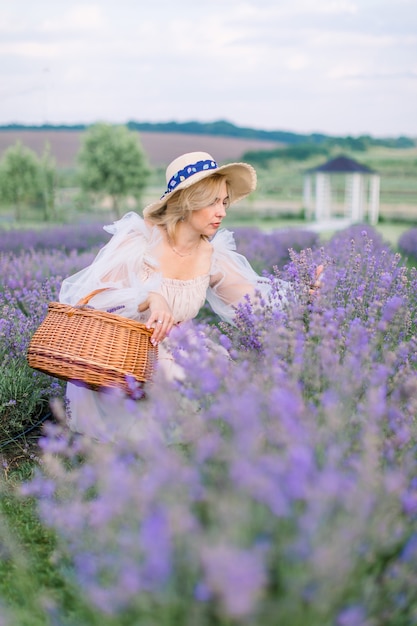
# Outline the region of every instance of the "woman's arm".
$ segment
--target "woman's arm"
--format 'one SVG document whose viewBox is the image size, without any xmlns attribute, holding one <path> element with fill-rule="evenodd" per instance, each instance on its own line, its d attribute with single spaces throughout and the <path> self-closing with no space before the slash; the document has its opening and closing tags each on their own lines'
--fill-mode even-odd
<svg viewBox="0 0 417 626">
<path fill-rule="evenodd" d="M 162 341 L 169 333 L 174 325 L 175 321 L 170 308 L 165 298 L 161 294 L 153 292 L 149 292 L 146 299 L 138 308 L 139 312 L 143 312 L 149 310 L 150 314 L 146 324 L 147 328 L 154 328 L 154 331 L 152 335 L 151 341 L 155 346 Z"/>
<path fill-rule="evenodd" d="M 96 289 L 106 289 L 91 299 L 91 306 L 101 310 L 110 310 L 126 317 L 134 319 L 139 317 L 138 307 L 147 299 L 151 291 L 158 292 L 161 279 L 160 274 L 156 271 L 144 281 L 143 271 L 144 263 L 157 266 L 152 256 L 155 243 L 154 233 L 148 229 L 143 220 L 136 213 L 130 213 L 110 227 L 105 228 L 114 235 L 110 240 L 99 252 L 91 265 L 77 273 L 65 279 L 62 283 L 59 297 L 60 301 L 73 305 L 77 304 L 80 300 Z"/>
<path fill-rule="evenodd" d="M 215 312 L 225 321 L 232 323 L 238 305 L 248 296 L 255 305 L 260 304 L 260 300 L 267 299 L 272 293 L 272 285 L 270 280 L 257 274 L 245 257 L 236 252 L 233 236 L 229 231 L 220 231 L 212 241 L 213 251 L 210 286 L 207 295 L 207 300 Z M 286 296 L 292 288 L 290 284 L 280 280 L 278 293 L 274 288 L 274 295 L 278 295 L 276 306 L 282 307 L 287 300 Z"/>
</svg>

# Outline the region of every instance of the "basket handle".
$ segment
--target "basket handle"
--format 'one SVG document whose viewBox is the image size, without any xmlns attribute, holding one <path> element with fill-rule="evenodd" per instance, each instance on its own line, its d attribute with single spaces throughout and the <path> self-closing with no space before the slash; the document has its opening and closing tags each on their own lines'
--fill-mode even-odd
<svg viewBox="0 0 417 626">
<path fill-rule="evenodd" d="M 75 310 L 81 309 L 88 304 L 88 303 L 93 297 L 99 293 L 108 289 L 110 288 L 100 288 L 91 292 L 86 296 L 80 299 L 77 304 L 76 304 L 69 308 L 67 312 L 67 316 L 70 317 L 77 311 Z"/>
<path fill-rule="evenodd" d="M 90 300 L 91 299 L 96 295 L 99 293 L 109 289 L 110 288 L 100 288 L 91 292 L 86 296 L 79 300 L 78 302 L 75 306 L 79 307 L 87 305 Z"/>
</svg>

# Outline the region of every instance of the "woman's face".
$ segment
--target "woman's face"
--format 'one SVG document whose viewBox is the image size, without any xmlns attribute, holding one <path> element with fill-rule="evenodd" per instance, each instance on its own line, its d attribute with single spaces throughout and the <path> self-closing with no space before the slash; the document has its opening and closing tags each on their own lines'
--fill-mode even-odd
<svg viewBox="0 0 417 626">
<path fill-rule="evenodd" d="M 220 184 L 217 196 L 210 205 L 193 211 L 189 214 L 188 223 L 195 231 L 204 236 L 211 237 L 216 233 L 220 226 L 223 219 L 226 215 L 226 211 L 230 203 L 226 182 L 224 179 Z"/>
</svg>

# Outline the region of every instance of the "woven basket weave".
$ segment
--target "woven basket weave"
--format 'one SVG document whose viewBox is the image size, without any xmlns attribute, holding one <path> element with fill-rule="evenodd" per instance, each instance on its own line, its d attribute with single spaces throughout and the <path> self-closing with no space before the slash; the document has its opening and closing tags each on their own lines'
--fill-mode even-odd
<svg viewBox="0 0 417 626">
<path fill-rule="evenodd" d="M 27 355 L 28 364 L 33 368 L 64 380 L 79 381 L 89 387 L 95 389 L 102 387 L 120 387 L 130 394 L 131 390 L 126 380 L 127 375 L 133 377 L 138 383 L 144 383 L 152 377 L 158 354 L 157 347 L 152 345 L 150 338 L 153 331 L 140 323 L 122 316 L 85 307 L 89 300 L 103 289 L 99 289 L 91 293 L 78 303 L 75 307 L 57 302 L 49 302 L 47 315 L 33 336 L 29 345 Z"/>
</svg>

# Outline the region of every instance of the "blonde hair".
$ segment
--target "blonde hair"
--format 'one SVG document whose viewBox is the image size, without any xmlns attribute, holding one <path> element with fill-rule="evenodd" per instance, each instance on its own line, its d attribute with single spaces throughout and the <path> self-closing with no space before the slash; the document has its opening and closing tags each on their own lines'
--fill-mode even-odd
<svg viewBox="0 0 417 626">
<path fill-rule="evenodd" d="M 147 217 L 148 221 L 154 224 L 165 228 L 168 236 L 174 242 L 178 223 L 187 219 L 191 212 L 208 206 L 215 201 L 218 196 L 222 181 L 226 182 L 227 190 L 229 197 L 229 204 L 233 201 L 231 188 L 225 175 L 215 173 L 212 175 L 202 180 L 187 188 L 180 190 L 167 200 L 166 204 L 157 211 Z"/>
</svg>

